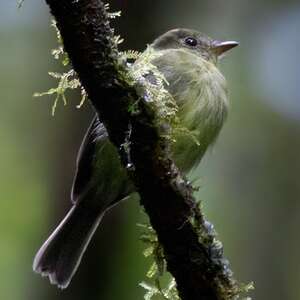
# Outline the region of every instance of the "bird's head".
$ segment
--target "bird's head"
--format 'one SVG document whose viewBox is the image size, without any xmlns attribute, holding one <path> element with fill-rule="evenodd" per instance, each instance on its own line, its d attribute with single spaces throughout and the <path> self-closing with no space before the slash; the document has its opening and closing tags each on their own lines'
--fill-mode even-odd
<svg viewBox="0 0 300 300">
<path fill-rule="evenodd" d="M 210 61 L 217 62 L 219 58 L 221 58 L 225 52 L 237 46 L 240 43 L 233 41 L 222 41 L 214 40 L 210 38 L 204 34 L 194 30 L 186 29 L 174 29 L 167 32 L 159 37 L 153 42 L 152 47 L 157 50 L 178 49 L 185 49 L 194 53 L 195 54 L 200 56 L 205 59 Z"/>
</svg>

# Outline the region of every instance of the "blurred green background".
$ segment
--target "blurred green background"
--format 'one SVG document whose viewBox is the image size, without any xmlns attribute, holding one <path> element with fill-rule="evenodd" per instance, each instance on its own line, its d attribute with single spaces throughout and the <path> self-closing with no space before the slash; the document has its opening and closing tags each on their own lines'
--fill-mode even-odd
<svg viewBox="0 0 300 300">
<path fill-rule="evenodd" d="M 229 118 L 214 149 L 207 154 L 200 167 L 193 176 L 200 176 L 201 188 L 197 196 L 202 199 L 207 218 L 214 223 L 237 278 L 244 282 L 254 281 L 256 288 L 252 295 L 254 299 L 293 300 L 300 299 L 300 264 L 299 260 L 300 192 L 299 174 L 300 134 L 300 71 L 298 57 L 300 46 L 300 1 L 218 0 L 167 0 L 161 1 L 116 0 L 111 4 L 114 9 L 122 9 L 123 17 L 114 21 L 116 29 L 126 40 L 122 47 L 141 50 L 157 36 L 167 30 L 176 27 L 190 27 L 204 32 L 215 38 L 241 41 L 240 47 L 232 51 L 220 66 L 228 81 L 231 97 L 231 109 Z M 50 49 L 56 46 L 55 33 L 50 27 L 50 14 L 44 2 L 26 0 L 21 10 L 17 10 L 15 0 L 1 0 L 0 5 L 0 92 L 1 98 L 0 121 L 0 195 L 0 296 L 6 300 L 37 300 L 122 299 L 142 299 L 144 292 L 137 284 L 143 279 L 150 262 L 142 256 L 143 245 L 138 240 L 139 233 L 136 225 L 141 219 L 140 209 L 137 201 L 124 202 L 107 215 L 89 248 L 77 275 L 68 290 L 60 291 L 32 272 L 31 265 L 35 252 L 69 207 L 69 195 L 77 149 L 92 115 L 91 109 L 86 105 L 80 110 L 75 108 L 79 100 L 78 95 L 69 95 L 72 99 L 66 109 L 60 104 L 54 118 L 50 115 L 52 102 L 49 97 L 33 99 L 32 94 L 37 91 L 44 91 L 55 85 L 55 81 L 46 76 L 48 71 L 58 71 L 61 67 L 51 58 Z"/>
</svg>

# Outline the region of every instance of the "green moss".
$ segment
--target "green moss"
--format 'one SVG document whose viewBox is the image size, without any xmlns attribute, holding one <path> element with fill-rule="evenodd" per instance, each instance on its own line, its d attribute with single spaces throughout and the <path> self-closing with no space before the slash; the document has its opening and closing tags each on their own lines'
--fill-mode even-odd
<svg viewBox="0 0 300 300">
<path fill-rule="evenodd" d="M 202 215 L 197 214 L 201 212 L 200 206 L 194 210 L 197 213 L 189 219 L 189 220 L 193 226 L 199 240 L 199 243 L 205 247 L 206 251 L 209 255 L 210 260 L 209 264 L 215 274 L 214 279 L 214 283 L 219 292 L 222 298 L 219 299 L 232 300 L 242 299 L 245 300 L 251 300 L 250 296 L 245 298 L 243 295 L 247 294 L 255 288 L 253 282 L 246 284 L 240 284 L 233 278 L 233 274 L 229 266 L 229 261 L 224 258 L 223 251 L 223 246 L 221 242 L 217 238 L 217 234 L 214 228 L 213 224 L 205 220 Z M 193 261 L 197 261 L 196 257 Z M 201 203 L 197 204 L 201 206 Z"/>
<path fill-rule="evenodd" d="M 47 73 L 52 77 L 58 80 L 58 83 L 56 87 L 52 88 L 45 92 L 40 92 L 34 93 L 33 97 L 41 97 L 46 95 L 55 96 L 54 101 L 52 107 L 52 115 L 54 116 L 57 106 L 60 100 L 65 105 L 67 105 L 67 101 L 66 92 L 69 90 L 75 90 L 79 89 L 81 94 L 81 98 L 80 103 L 75 107 L 81 108 L 87 98 L 86 92 L 82 86 L 78 77 L 76 73 L 70 66 L 70 61 L 68 56 L 63 47 L 63 41 L 60 33 L 56 25 L 56 23 L 53 19 L 51 26 L 55 28 L 57 39 L 58 44 L 57 48 L 53 49 L 51 53 L 55 59 L 60 61 L 62 65 L 66 70 L 66 71 L 62 73 L 54 72 Z"/>
<path fill-rule="evenodd" d="M 137 224 L 142 230 L 140 237 L 141 240 L 145 243 L 146 247 L 143 253 L 146 258 L 151 258 L 153 262 L 150 267 L 146 274 L 147 280 L 140 283 L 140 286 L 146 290 L 144 297 L 145 300 L 159 299 L 172 300 L 180 300 L 176 286 L 175 280 L 166 270 L 166 260 L 165 260 L 162 246 L 158 242 L 157 236 L 153 228 L 148 224 Z"/>
</svg>

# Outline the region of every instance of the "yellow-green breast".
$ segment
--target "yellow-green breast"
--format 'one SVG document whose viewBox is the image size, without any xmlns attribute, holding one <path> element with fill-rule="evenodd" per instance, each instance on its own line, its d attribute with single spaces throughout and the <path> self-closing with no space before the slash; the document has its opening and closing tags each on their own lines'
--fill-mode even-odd
<svg viewBox="0 0 300 300">
<path fill-rule="evenodd" d="M 179 109 L 178 115 L 184 127 L 191 131 L 199 141 L 200 145 L 197 145 L 191 137 L 185 134 L 178 134 L 173 149 L 173 153 L 175 161 L 179 168 L 184 171 L 188 171 L 199 163 L 206 150 L 215 140 L 226 118 L 228 109 L 228 102 L 226 80 L 213 61 L 209 61 L 191 52 L 184 49 L 168 49 L 166 50 L 160 50 L 160 55 L 156 56 L 152 62 L 165 77 L 169 84 L 166 88 L 171 93 L 178 105 Z"/>
</svg>

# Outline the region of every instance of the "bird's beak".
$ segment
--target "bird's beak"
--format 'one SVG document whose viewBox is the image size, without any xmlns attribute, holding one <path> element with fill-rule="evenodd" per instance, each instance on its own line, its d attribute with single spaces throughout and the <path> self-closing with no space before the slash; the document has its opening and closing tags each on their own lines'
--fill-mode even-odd
<svg viewBox="0 0 300 300">
<path fill-rule="evenodd" d="M 212 46 L 212 50 L 218 57 L 221 56 L 226 52 L 231 49 L 239 45 L 239 43 L 235 41 L 213 41 Z"/>
</svg>

